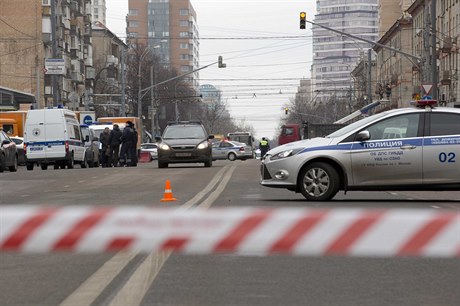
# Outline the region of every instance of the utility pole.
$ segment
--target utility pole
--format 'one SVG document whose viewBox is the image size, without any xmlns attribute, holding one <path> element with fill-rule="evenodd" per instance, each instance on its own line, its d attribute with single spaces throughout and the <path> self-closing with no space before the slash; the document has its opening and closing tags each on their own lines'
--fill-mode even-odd
<svg viewBox="0 0 460 306">
<path fill-rule="evenodd" d="M 431 80 L 433 85 L 432 90 L 432 95 L 433 99 L 438 100 L 438 87 L 437 89 L 438 81 L 437 61 L 436 38 L 437 29 L 436 22 L 437 13 L 436 8 L 436 0 L 431 0 L 431 70 Z"/>
<path fill-rule="evenodd" d="M 153 137 L 155 134 L 155 127 L 156 113 L 154 110 L 154 70 L 153 66 L 154 65 L 150 66 L 150 71 L 151 89 L 151 101 L 150 114 L 149 114 L 151 118 L 151 133 Z"/>
<path fill-rule="evenodd" d="M 51 0 L 51 24 L 52 46 L 52 57 L 54 60 L 57 56 L 57 47 L 56 26 L 57 23 L 56 18 L 56 0 Z M 57 106 L 59 99 L 58 80 L 58 76 L 54 74 L 51 75 L 52 82 L 53 102 L 53 106 Z"/>
<path fill-rule="evenodd" d="M 125 115 L 126 117 L 126 113 L 125 94 L 125 52 L 123 47 L 122 45 L 121 52 L 121 113 L 120 115 L 124 117 Z"/>
<path fill-rule="evenodd" d="M 372 66 L 371 68 L 372 62 L 372 49 L 368 49 L 368 58 L 367 75 L 368 73 L 367 82 L 367 88 L 368 104 L 371 103 L 372 103 L 372 81 L 371 83 L 372 75 Z"/>
</svg>

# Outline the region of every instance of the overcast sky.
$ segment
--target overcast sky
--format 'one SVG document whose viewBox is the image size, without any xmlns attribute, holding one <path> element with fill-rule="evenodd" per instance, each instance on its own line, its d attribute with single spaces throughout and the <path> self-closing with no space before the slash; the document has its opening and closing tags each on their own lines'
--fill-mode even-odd
<svg viewBox="0 0 460 306">
<path fill-rule="evenodd" d="M 271 139 L 275 134 L 280 120 L 284 115 L 283 106 L 295 95 L 300 78 L 310 78 L 310 67 L 312 59 L 312 41 L 310 28 L 307 23 L 307 30 L 299 30 L 299 13 L 303 11 L 307 12 L 307 19 L 313 20 L 316 7 L 316 0 L 191 0 L 197 14 L 197 19 L 200 36 L 200 67 L 216 61 L 219 55 L 223 56 L 227 68 L 222 69 L 212 66 L 200 71 L 200 84 L 211 84 L 222 90 L 224 99 L 233 117 L 237 120 L 243 120 L 254 127 L 259 138 L 265 136 Z M 128 0 L 107 0 L 107 27 L 120 37 L 125 38 L 125 17 L 128 11 Z"/>
</svg>

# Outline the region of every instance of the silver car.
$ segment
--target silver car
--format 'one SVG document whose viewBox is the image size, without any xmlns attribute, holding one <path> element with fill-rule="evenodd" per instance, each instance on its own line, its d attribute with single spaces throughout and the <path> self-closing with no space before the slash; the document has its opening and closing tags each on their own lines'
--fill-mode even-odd
<svg viewBox="0 0 460 306">
<path fill-rule="evenodd" d="M 248 159 L 252 159 L 252 150 L 251 146 L 247 145 L 247 144 L 235 141 L 223 141 L 214 143 L 213 142 L 212 151 L 213 160 L 222 159 L 227 159 L 233 161 L 237 159 L 244 160 Z"/>
<path fill-rule="evenodd" d="M 261 184 L 268 187 L 283 188 L 297 192 L 301 192 L 306 199 L 320 201 L 332 199 L 339 190 L 424 190 L 460 190 L 460 109 L 431 107 L 421 108 L 396 109 L 374 115 L 351 124 L 325 137 L 303 140 L 279 146 L 269 151 L 262 162 L 261 171 Z"/>
</svg>

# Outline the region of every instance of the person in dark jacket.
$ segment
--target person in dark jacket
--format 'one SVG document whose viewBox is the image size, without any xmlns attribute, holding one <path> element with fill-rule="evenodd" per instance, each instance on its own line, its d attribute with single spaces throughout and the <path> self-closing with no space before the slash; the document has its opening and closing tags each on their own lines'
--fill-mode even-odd
<svg viewBox="0 0 460 306">
<path fill-rule="evenodd" d="M 134 123 L 132 123 L 131 127 L 133 131 L 134 135 L 134 140 L 133 144 L 131 148 L 131 166 L 137 167 L 138 157 L 137 147 L 138 139 L 138 133 L 135 127 Z"/>
<path fill-rule="evenodd" d="M 110 160 L 113 166 L 116 167 L 118 166 L 119 154 L 119 152 L 121 141 L 122 132 L 119 128 L 118 124 L 114 124 L 113 127 L 112 132 L 111 130 L 109 138 L 110 152 Z"/>
<path fill-rule="evenodd" d="M 110 147 L 109 140 L 110 134 L 110 130 L 107 126 L 101 134 L 100 133 L 99 142 L 100 140 L 102 146 L 101 155 L 101 159 L 102 167 L 108 167 L 109 165 Z"/>
<path fill-rule="evenodd" d="M 125 128 L 123 130 L 121 138 L 121 142 L 122 144 L 120 154 L 120 166 L 132 166 L 132 162 L 133 156 L 132 157 L 133 148 L 135 141 L 136 141 L 134 131 L 132 127 L 133 127 L 133 123 L 131 121 L 127 121 L 126 124 Z"/>
</svg>

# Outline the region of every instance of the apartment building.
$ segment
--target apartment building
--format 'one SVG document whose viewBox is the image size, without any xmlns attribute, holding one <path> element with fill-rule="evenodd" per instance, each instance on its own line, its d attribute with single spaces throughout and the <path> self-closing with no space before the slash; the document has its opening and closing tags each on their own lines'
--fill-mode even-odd
<svg viewBox="0 0 460 306">
<path fill-rule="evenodd" d="M 129 12 L 127 18 L 127 27 L 128 45 L 142 44 L 148 46 L 153 53 L 159 56 L 162 64 L 177 71 L 178 74 L 183 74 L 191 72 L 199 67 L 199 33 L 197 25 L 197 16 L 190 0 L 129 0 Z M 195 72 L 183 78 L 196 89 L 198 88 L 199 73 Z"/>
<path fill-rule="evenodd" d="M 404 14 L 408 8 L 415 0 L 379 0 L 379 7 L 378 12 L 379 16 L 378 21 L 379 19 L 379 39 L 393 26 L 394 22 L 400 18 Z"/>
<path fill-rule="evenodd" d="M 106 4 L 106 0 L 92 0 L 91 3 L 92 7 L 91 8 L 92 19 L 93 23 L 98 22 L 102 23 L 103 24 L 107 24 L 106 19 L 106 10 L 107 12 Z"/>
<path fill-rule="evenodd" d="M 93 102 L 96 112 L 118 114 L 121 106 L 120 96 L 121 92 L 121 68 L 122 56 L 128 52 L 128 46 L 104 25 L 100 21 L 95 21 L 92 27 L 93 64 L 95 70 Z"/>
<path fill-rule="evenodd" d="M 19 103 L 24 102 L 32 103 L 38 101 L 43 104 L 44 73 L 43 72 L 44 65 L 43 61 L 44 55 L 44 50 L 42 40 L 42 6 L 41 2 L 33 0 L 19 0 L 15 1 L 1 1 L 0 18 L 2 22 L 0 30 L 0 109 L 19 109 Z M 21 92 L 23 96 L 28 98 L 17 101 L 15 93 Z"/>
<path fill-rule="evenodd" d="M 352 81 L 350 73 L 355 67 L 367 49 L 371 47 L 368 43 L 345 36 L 318 26 L 321 25 L 343 32 L 374 41 L 378 40 L 378 0 L 325 0 L 321 1 L 317 1 L 317 13 L 315 16 L 314 21 L 317 25 L 313 25 L 312 29 L 313 37 L 313 61 L 312 68 L 313 90 L 315 97 L 315 102 L 327 103 L 332 100 L 336 100 L 348 99 L 349 91 Z"/>
<path fill-rule="evenodd" d="M 412 54 L 412 31 L 413 27 L 412 18 L 406 15 L 399 18 L 380 39 L 378 43 L 406 53 L 407 55 L 378 46 L 374 46 L 373 50 L 376 52 L 376 65 L 373 70 L 376 78 L 372 91 L 376 94 L 376 98 L 384 98 L 390 100 L 390 107 L 409 107 L 412 96 L 418 92 L 419 86 L 415 88 L 413 85 L 416 79 L 415 72 L 421 70 L 420 61 L 416 56 L 408 56 Z M 391 93 L 388 97 L 385 88 L 391 88 Z"/>
</svg>

